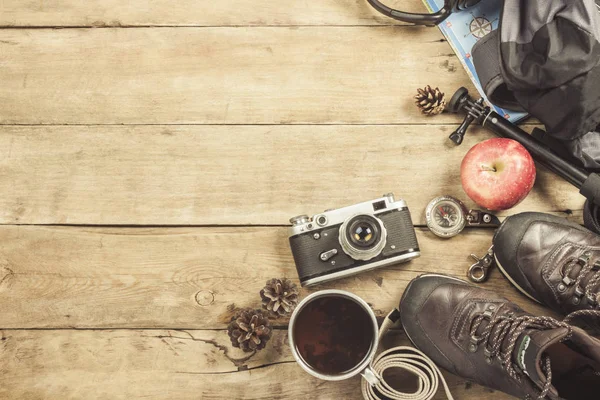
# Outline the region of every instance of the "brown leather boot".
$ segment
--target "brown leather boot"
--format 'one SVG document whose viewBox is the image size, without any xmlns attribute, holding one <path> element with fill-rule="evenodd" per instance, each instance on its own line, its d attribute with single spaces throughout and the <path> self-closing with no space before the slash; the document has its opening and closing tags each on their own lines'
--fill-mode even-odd
<svg viewBox="0 0 600 400">
<path fill-rule="evenodd" d="M 414 279 L 407 288 L 400 303 L 401 319 L 407 335 L 416 347 L 427 355 L 439 366 L 459 376 L 484 386 L 521 398 L 584 400 L 598 399 L 600 391 L 600 340 L 592 337 L 580 328 L 572 326 L 569 322 L 573 317 L 582 314 L 598 317 L 600 312 L 586 310 L 560 321 L 547 317 L 536 317 L 527 313 L 506 299 L 490 291 L 479 288 L 459 279 L 441 275 L 427 274 Z"/>
<path fill-rule="evenodd" d="M 508 217 L 497 231 L 493 241 L 496 264 L 505 277 L 520 291 L 532 299 L 543 304 L 564 315 L 577 310 L 590 309 L 600 309 L 600 236 L 576 224 L 556 216 L 539 213 L 527 212 Z"/>
</svg>

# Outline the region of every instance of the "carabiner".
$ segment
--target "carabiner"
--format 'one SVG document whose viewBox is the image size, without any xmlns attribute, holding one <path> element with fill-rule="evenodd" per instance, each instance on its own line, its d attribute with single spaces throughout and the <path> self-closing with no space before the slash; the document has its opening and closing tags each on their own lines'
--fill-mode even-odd
<svg viewBox="0 0 600 400">
<path fill-rule="evenodd" d="M 493 245 L 484 256 L 480 258 L 473 254 L 469 255 L 477 261 L 469 267 L 467 275 L 470 280 L 476 283 L 480 283 L 485 282 L 489 278 L 489 274 L 490 270 L 494 264 L 493 249 Z"/>
</svg>

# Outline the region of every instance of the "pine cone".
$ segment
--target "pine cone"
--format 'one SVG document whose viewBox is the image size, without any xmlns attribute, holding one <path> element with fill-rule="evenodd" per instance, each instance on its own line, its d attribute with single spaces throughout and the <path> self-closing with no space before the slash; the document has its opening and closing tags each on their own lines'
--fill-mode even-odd
<svg viewBox="0 0 600 400">
<path fill-rule="evenodd" d="M 228 334 L 234 347 L 240 348 L 245 352 L 250 352 L 263 349 L 272 335 L 272 331 L 269 320 L 262 310 L 248 308 L 240 311 L 233 317 L 228 327 Z"/>
<path fill-rule="evenodd" d="M 415 97 L 415 102 L 417 106 L 421 109 L 422 113 L 428 115 L 437 115 L 441 113 L 444 109 L 446 105 L 445 94 L 440 91 L 439 88 L 432 89 L 428 84 L 424 89 L 417 89 L 418 93 Z"/>
<path fill-rule="evenodd" d="M 266 282 L 266 286 L 259 292 L 263 303 L 263 308 L 269 311 L 269 315 L 274 318 L 291 314 L 298 302 L 298 297 L 299 291 L 296 284 L 288 279 L 285 278 L 281 279 L 272 279 Z"/>
</svg>

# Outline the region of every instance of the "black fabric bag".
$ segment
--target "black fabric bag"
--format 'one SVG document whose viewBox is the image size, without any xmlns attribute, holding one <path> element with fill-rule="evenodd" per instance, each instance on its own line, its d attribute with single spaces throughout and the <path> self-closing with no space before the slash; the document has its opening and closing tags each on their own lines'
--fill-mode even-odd
<svg viewBox="0 0 600 400">
<path fill-rule="evenodd" d="M 505 108 L 526 111 L 545 124 L 547 135 L 538 137 L 556 148 L 557 144 L 582 166 L 590 171 L 600 171 L 600 55 L 600 20 L 599 5 L 593 0 L 504 0 L 500 28 L 478 41 L 472 52 L 473 60 L 484 90 L 491 102 Z"/>
</svg>

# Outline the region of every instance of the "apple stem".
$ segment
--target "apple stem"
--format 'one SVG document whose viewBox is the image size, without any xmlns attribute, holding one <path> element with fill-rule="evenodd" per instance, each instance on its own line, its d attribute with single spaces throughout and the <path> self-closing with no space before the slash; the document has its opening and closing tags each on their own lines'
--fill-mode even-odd
<svg viewBox="0 0 600 400">
<path fill-rule="evenodd" d="M 482 170 L 487 171 L 495 172 L 497 171 L 496 168 L 487 166 L 482 164 L 481 166 Z"/>
</svg>

